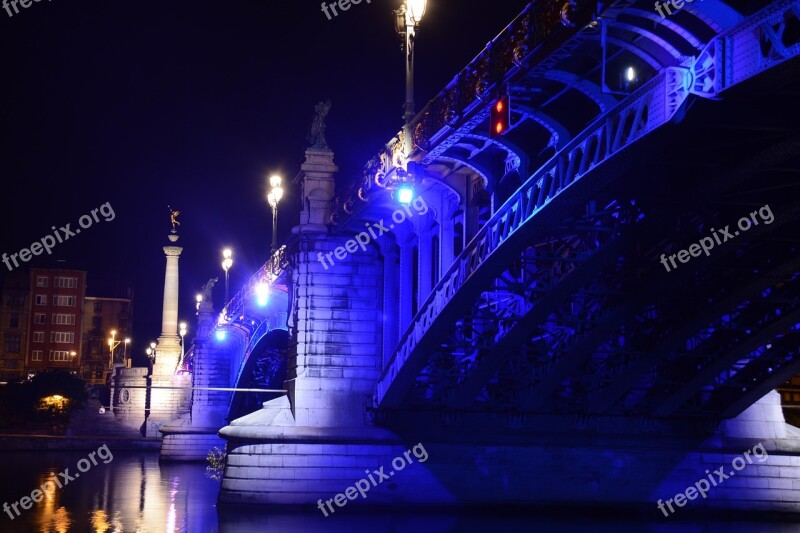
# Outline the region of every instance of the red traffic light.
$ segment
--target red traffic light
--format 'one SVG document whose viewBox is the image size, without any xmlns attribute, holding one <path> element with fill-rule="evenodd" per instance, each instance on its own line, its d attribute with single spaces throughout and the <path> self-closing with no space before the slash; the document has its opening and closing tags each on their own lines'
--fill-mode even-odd
<svg viewBox="0 0 800 533">
<path fill-rule="evenodd" d="M 505 133 L 510 128 L 510 107 L 509 98 L 507 95 L 497 99 L 491 109 L 491 118 L 490 116 L 491 126 L 490 137 L 497 137 Z"/>
</svg>

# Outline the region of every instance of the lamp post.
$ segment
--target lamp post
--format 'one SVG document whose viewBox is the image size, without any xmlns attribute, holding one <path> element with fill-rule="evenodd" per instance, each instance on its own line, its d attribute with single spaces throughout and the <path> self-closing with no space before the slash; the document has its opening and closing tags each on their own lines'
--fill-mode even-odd
<svg viewBox="0 0 800 533">
<path fill-rule="evenodd" d="M 427 5 L 427 0 L 404 0 L 401 8 L 395 12 L 395 28 L 397 32 L 404 40 L 404 45 L 406 69 L 406 97 L 404 119 L 404 152 L 406 156 L 410 155 L 412 148 L 410 124 L 415 115 L 414 92 L 414 57 L 416 32 L 425 13 Z"/>
<path fill-rule="evenodd" d="M 185 322 L 181 322 L 180 324 L 180 328 L 179 332 L 181 339 L 181 361 L 182 363 L 185 353 L 184 344 L 184 340 L 185 336 L 187 333 L 187 323 Z"/>
<path fill-rule="evenodd" d="M 131 342 L 131 338 L 125 338 L 124 342 L 124 346 L 123 361 L 126 368 L 130 368 L 130 365 L 128 360 L 127 351 L 128 346 Z"/>
<path fill-rule="evenodd" d="M 149 346 L 146 350 L 146 353 L 151 364 L 151 368 L 155 363 L 156 353 L 156 344 L 155 342 L 151 342 Z"/>
<path fill-rule="evenodd" d="M 223 256 L 222 267 L 225 273 L 225 302 L 227 305 L 229 293 L 229 270 L 233 263 L 232 257 L 232 253 L 231 249 L 227 248 L 222 251 Z"/>
<path fill-rule="evenodd" d="M 272 230 L 272 240 L 271 251 L 274 255 L 277 249 L 277 223 L 278 205 L 283 196 L 283 190 L 281 186 L 282 182 L 281 176 L 277 175 L 272 175 L 269 179 L 271 189 L 267 197 L 270 206 L 272 210 L 273 219 Z"/>
<path fill-rule="evenodd" d="M 116 348 L 122 341 L 118 341 L 115 339 L 117 332 L 116 330 L 111 330 L 111 336 L 108 340 L 108 344 L 110 349 L 110 354 L 109 369 L 113 369 L 114 359 L 114 351 Z"/>
</svg>

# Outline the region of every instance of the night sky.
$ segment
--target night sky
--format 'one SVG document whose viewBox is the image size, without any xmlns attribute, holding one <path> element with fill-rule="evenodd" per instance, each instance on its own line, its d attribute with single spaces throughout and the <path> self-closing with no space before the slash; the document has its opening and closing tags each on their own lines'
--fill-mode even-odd
<svg viewBox="0 0 800 533">
<path fill-rule="evenodd" d="M 219 309 L 223 290 L 220 250 L 226 245 L 235 249 L 230 288 L 232 295 L 266 259 L 271 239 L 271 213 L 266 202 L 266 176 L 277 171 L 288 181 L 299 173 L 315 102 L 329 98 L 333 101 L 326 134 L 340 168 L 339 187 L 349 186 L 367 160 L 401 128 L 404 97 L 404 59 L 391 14 L 401 0 L 365 0 L 329 21 L 316 0 L 196 2 L 169 0 L 159 2 L 41 0 L 11 17 L 0 10 L 2 156 L 0 162 L 2 181 L 2 252 L 13 254 L 69 222 L 75 230 L 81 216 L 109 201 L 117 217 L 108 223 L 103 219 L 56 247 L 52 256 L 34 258 L 28 265 L 52 266 L 57 258 L 65 267 L 89 270 L 89 295 L 122 296 L 129 285 L 135 290 L 134 354 L 159 335 L 165 259 L 161 250 L 170 228 L 167 204 L 181 211 L 181 319 L 194 318 L 194 294 L 208 278 L 220 275 L 214 298 Z M 417 110 L 445 86 L 528 3 L 523 0 L 431 0 L 417 40 Z M 280 210 L 279 239 L 282 243 L 298 220 L 299 202 L 290 184 Z"/>
</svg>

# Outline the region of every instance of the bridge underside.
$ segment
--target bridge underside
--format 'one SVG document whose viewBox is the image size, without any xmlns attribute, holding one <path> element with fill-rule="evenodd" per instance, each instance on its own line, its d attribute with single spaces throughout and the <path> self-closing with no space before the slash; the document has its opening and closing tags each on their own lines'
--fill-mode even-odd
<svg viewBox="0 0 800 533">
<path fill-rule="evenodd" d="M 606 67 L 616 71 L 632 60 L 645 78 L 660 72 L 616 108 L 617 98 L 627 97 L 604 73 L 590 29 L 571 38 L 539 65 L 506 82 L 519 111 L 518 121 L 505 138 L 479 146 L 474 133 L 486 127 L 479 113 L 453 134 L 459 141 L 437 141 L 424 158 L 430 166 L 463 163 L 486 173 L 501 202 L 510 198 L 444 275 L 402 339 L 379 382 L 375 397 L 378 420 L 392 428 L 412 424 L 416 416 L 427 416 L 450 425 L 468 424 L 471 417 L 501 427 L 542 428 L 542 417 L 577 416 L 595 420 L 642 418 L 706 429 L 735 416 L 800 370 L 800 278 L 798 218 L 800 183 L 800 131 L 794 111 L 798 92 L 798 5 L 778 1 L 771 14 L 737 25 L 758 6 L 707 6 L 717 19 L 695 9 L 658 28 L 658 36 L 646 30 L 649 19 L 637 2 L 616 2 L 606 15 L 613 20 L 596 38 L 610 40 Z M 501 190 L 537 168 L 536 177 L 506 197 Z M 575 128 L 605 113 L 606 125 Z M 550 151 L 531 150 L 549 137 Z M 727 32 L 707 46 L 708 40 L 721 30 Z M 740 60 L 752 52 L 752 63 Z"/>
<path fill-rule="evenodd" d="M 682 123 L 670 125 L 640 141 L 636 151 L 622 156 L 611 169 L 601 169 L 603 186 L 559 203 L 557 214 L 531 229 L 520 251 L 504 253 L 498 272 L 445 327 L 428 332 L 434 346 L 400 404 L 381 411 L 388 425 L 428 411 L 455 424 L 490 413 L 504 413 L 498 424 L 537 428 L 536 414 L 693 418 L 695 426 L 711 428 L 720 418 L 732 418 L 800 370 L 798 351 L 800 335 L 800 225 L 800 131 L 791 114 L 800 85 L 769 85 L 776 80 L 764 78 L 757 92 L 750 86 L 726 96 L 724 102 L 696 101 Z M 706 237 L 707 255 L 697 245 L 691 255 L 669 258 Z M 760 93 L 757 100 L 746 95 Z"/>
</svg>

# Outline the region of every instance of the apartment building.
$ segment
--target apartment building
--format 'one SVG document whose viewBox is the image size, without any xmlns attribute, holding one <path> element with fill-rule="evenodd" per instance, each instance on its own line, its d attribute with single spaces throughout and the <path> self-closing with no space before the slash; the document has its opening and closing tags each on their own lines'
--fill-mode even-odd
<svg viewBox="0 0 800 533">
<path fill-rule="evenodd" d="M 26 272 L 20 271 L 11 273 L 5 275 L 0 298 L 0 383 L 25 379 L 25 362 L 28 345 L 29 309 L 30 295 L 29 278 Z"/>
<path fill-rule="evenodd" d="M 28 375 L 48 369 L 67 369 L 77 374 L 80 368 L 82 335 L 83 310 L 86 288 L 86 272 L 76 270 L 31 268 L 30 273 L 30 304 L 28 336 L 28 355 L 26 365 Z"/>
</svg>

